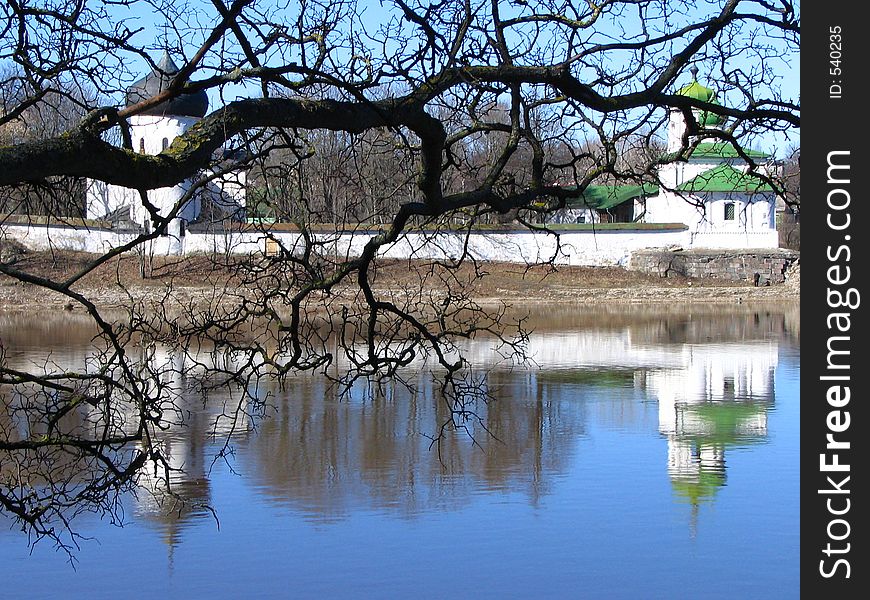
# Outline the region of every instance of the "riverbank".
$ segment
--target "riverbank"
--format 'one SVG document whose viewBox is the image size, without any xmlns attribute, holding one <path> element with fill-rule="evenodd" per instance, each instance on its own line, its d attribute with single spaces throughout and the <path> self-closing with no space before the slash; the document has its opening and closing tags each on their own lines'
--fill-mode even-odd
<svg viewBox="0 0 870 600">
<path fill-rule="evenodd" d="M 545 303 L 550 304 L 711 303 L 800 302 L 800 263 L 790 268 L 785 283 L 765 286 L 714 279 L 692 279 L 678 276 L 663 278 L 614 267 L 573 267 L 527 266 L 511 263 L 486 262 L 477 264 L 477 274 L 472 265 L 466 264 L 450 273 L 451 284 L 482 304 L 505 302 L 513 304 Z M 239 297 L 258 294 L 257 285 L 242 282 L 237 262 L 229 267 L 206 256 L 154 259 L 147 278 L 142 278 L 139 260 L 134 256 L 125 256 L 109 261 L 76 282 L 72 289 L 105 309 L 127 306 L 132 299 L 158 303 L 166 298 L 183 305 L 215 301 L 215 292 L 224 293 L 229 290 Z M 441 278 L 432 275 L 429 261 L 397 261 L 381 262 L 372 281 L 375 291 L 384 295 L 421 288 L 435 290 L 442 286 Z M 67 309 L 81 310 L 69 297 L 32 283 L 27 283 L 0 274 L 0 306 L 5 310 Z M 16 258 L 11 266 L 36 277 L 62 281 L 80 272 L 95 255 L 75 252 L 29 252 Z M 346 288 L 343 293 L 352 294 L 352 288 Z"/>
</svg>

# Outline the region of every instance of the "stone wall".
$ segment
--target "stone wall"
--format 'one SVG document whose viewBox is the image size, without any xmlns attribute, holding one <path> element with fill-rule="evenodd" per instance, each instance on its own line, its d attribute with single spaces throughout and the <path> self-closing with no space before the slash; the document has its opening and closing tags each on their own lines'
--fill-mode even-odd
<svg viewBox="0 0 870 600">
<path fill-rule="evenodd" d="M 799 252 L 782 249 L 734 250 L 674 249 L 644 249 L 633 252 L 628 265 L 629 269 L 663 277 L 682 276 L 693 278 L 715 278 L 733 281 L 753 282 L 757 285 L 783 284 L 790 266 L 799 260 Z"/>
</svg>

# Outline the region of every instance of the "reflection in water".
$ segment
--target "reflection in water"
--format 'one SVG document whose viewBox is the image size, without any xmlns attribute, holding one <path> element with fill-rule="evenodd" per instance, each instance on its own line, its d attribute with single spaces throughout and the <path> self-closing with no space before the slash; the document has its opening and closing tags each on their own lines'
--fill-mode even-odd
<svg viewBox="0 0 870 600">
<path fill-rule="evenodd" d="M 431 441 L 449 414 L 421 376 L 414 394 L 402 387 L 390 386 L 384 395 L 369 400 L 361 393 L 353 393 L 348 400 L 339 401 L 323 380 L 310 378 L 278 398 L 277 415 L 263 422 L 261 430 L 238 448 L 238 465 L 270 498 L 292 505 L 317 521 L 329 521 L 345 517 L 352 511 L 364 507 L 410 517 L 434 510 L 453 509 L 469 501 L 475 492 L 488 491 L 523 493 L 533 505 L 547 492 L 548 474 L 563 471 L 572 453 L 575 439 L 583 434 L 583 403 L 556 402 L 538 395 L 531 379 L 494 371 L 488 384 L 510 399 L 479 407 L 489 433 L 470 424 L 469 433 L 447 432 L 439 447 Z"/>
<path fill-rule="evenodd" d="M 733 314 L 700 307 L 702 314 L 649 308 L 641 317 L 626 311 L 554 310 L 535 320 L 529 350 L 538 366 L 514 370 L 500 364 L 486 342 L 476 340 L 465 348 L 471 363 L 489 368 L 487 386 L 498 401 L 477 408 L 487 428 L 470 422 L 468 435 L 449 432 L 437 446 L 431 442 L 449 416 L 424 372 L 409 376 L 410 388 L 393 384 L 374 396 L 358 385 L 343 399 L 324 379 L 311 375 L 299 376 L 289 386 L 259 389 L 271 408 L 265 420 L 238 423 L 226 417 L 235 413 L 231 398 L 212 397 L 205 403 L 195 394 L 182 394 L 175 424 L 160 433 L 159 445 L 171 471 L 150 469 L 140 480 L 142 487 L 136 498 L 137 516 L 160 528 L 168 545 L 175 546 L 187 525 L 210 515 L 214 458 L 230 444 L 229 465 L 263 496 L 319 522 L 337 521 L 362 508 L 410 518 L 421 514 L 467 506 L 478 493 L 521 494 L 536 506 L 582 451 L 590 417 L 620 428 L 647 426 L 667 439 L 667 472 L 678 500 L 690 502 L 695 520 L 702 503 L 711 501 L 726 482 L 726 454 L 729 449 L 761 442 L 767 437 L 767 417 L 774 401 L 774 379 L 780 341 L 798 335 L 796 314 L 753 310 Z M 0 319 L 0 331 L 10 366 L 21 366 L 43 356 L 53 347 L 52 358 L 59 368 L 79 367 L 87 356 L 90 333 L 86 322 L 6 317 Z M 189 368 L 181 356 L 156 350 L 155 360 L 170 364 L 177 380 L 165 383 L 184 391 Z M 184 502 L 163 492 L 166 477 Z M 63 347 L 57 347 L 57 327 L 63 327 Z M 656 401 L 658 417 L 643 408 Z"/>
<path fill-rule="evenodd" d="M 677 497 L 691 504 L 694 530 L 700 504 L 711 500 L 726 481 L 726 449 L 763 442 L 767 435 L 767 412 L 774 404 L 774 380 L 780 340 L 773 337 L 779 320 L 765 321 L 756 313 L 750 320 L 738 319 L 721 332 L 710 328 L 708 323 L 649 323 L 638 329 L 630 328 L 614 331 L 583 331 L 539 335 L 531 341 L 532 351 L 545 370 L 541 377 L 553 381 L 582 383 L 586 385 L 633 387 L 644 398 L 658 402 L 658 431 L 667 438 L 668 448 L 667 470 Z M 639 406 L 636 398 L 615 393 L 606 407 L 624 426 L 626 418 L 637 419 L 643 417 L 631 408 Z"/>
<path fill-rule="evenodd" d="M 644 373 L 639 383 L 659 402 L 659 431 L 668 438 L 668 471 L 674 491 L 692 505 L 692 529 L 696 529 L 700 503 L 711 500 L 726 481 L 726 448 L 763 442 L 767 435 L 767 413 L 774 400 L 774 378 L 778 357 L 778 346 L 772 342 L 754 342 L 738 344 L 711 344 L 687 347 L 686 368 L 678 371 L 661 370 Z"/>
<path fill-rule="evenodd" d="M 160 436 L 158 444 L 167 463 L 165 467 L 156 463 L 149 463 L 140 475 L 139 484 L 141 488 L 136 497 L 136 515 L 157 526 L 161 533 L 164 541 L 171 550 L 181 539 L 181 534 L 186 525 L 197 519 L 210 514 L 209 507 L 212 503 L 210 482 L 208 474 L 210 458 L 206 447 L 210 432 L 203 414 L 192 413 L 184 429 L 174 428 Z"/>
</svg>

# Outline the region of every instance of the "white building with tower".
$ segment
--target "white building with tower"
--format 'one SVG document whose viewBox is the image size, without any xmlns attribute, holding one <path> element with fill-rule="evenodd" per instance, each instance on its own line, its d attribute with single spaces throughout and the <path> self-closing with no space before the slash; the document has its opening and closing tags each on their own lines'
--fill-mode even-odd
<svg viewBox="0 0 870 600">
<path fill-rule="evenodd" d="M 778 248 L 779 242 L 776 227 L 776 195 L 773 188 L 758 175 L 769 175 L 772 167 L 769 155 L 759 151 L 735 148 L 731 143 L 719 141 L 701 141 L 695 136 L 686 136 L 687 124 L 682 110 L 672 108 L 669 113 L 666 162 L 658 169 L 657 180 L 635 185 L 591 185 L 554 218 L 554 222 L 597 223 L 605 222 L 640 223 L 682 223 L 688 227 L 689 248 Z M 681 87 L 676 93 L 702 102 L 718 104 L 717 92 L 697 82 L 697 68 L 692 68 L 692 82 Z M 693 110 L 698 127 L 715 130 L 724 127 L 726 118 L 710 112 Z M 687 142 L 689 150 L 682 152 Z"/>
<path fill-rule="evenodd" d="M 238 170 L 217 178 L 207 184 L 195 186 L 193 182 L 205 173 L 172 186 L 147 191 L 147 205 L 139 191 L 88 179 L 87 192 L 87 218 L 92 219 L 128 222 L 148 233 L 153 229 L 156 214 L 164 218 L 177 208 L 176 216 L 170 222 L 165 234 L 178 241 L 184 236 L 188 224 L 196 221 L 203 214 L 204 205 L 216 207 L 223 216 L 236 220 L 243 218 L 245 203 L 245 170 Z M 175 138 L 181 135 L 206 115 L 209 104 L 206 91 L 199 91 L 181 95 L 147 109 L 129 119 L 130 132 L 133 151 L 156 156 L 169 148 Z M 129 86 L 125 98 L 127 105 L 134 105 L 169 88 L 179 70 L 166 51 L 152 72 Z M 219 155 L 218 162 L 229 157 Z"/>
</svg>

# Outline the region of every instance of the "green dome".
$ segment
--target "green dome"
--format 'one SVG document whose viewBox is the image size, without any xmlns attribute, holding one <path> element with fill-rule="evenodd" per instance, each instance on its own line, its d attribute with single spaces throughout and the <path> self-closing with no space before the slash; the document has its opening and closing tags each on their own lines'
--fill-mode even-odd
<svg viewBox="0 0 870 600">
<path fill-rule="evenodd" d="M 695 478 L 689 477 L 677 477 L 671 479 L 672 488 L 677 495 L 693 504 L 698 504 L 702 502 L 712 500 L 720 489 L 724 487 L 726 478 L 724 470 L 718 470 L 702 469 Z"/>
<path fill-rule="evenodd" d="M 711 89 L 704 86 L 693 80 L 692 82 L 684 86 L 678 90 L 677 94 L 689 97 L 699 101 L 706 102 L 715 101 L 715 92 Z"/>
<path fill-rule="evenodd" d="M 716 93 L 711 89 L 698 83 L 697 78 L 697 68 L 693 67 L 692 70 L 693 80 L 679 89 L 676 94 L 691 98 L 703 102 L 720 105 L 716 98 Z M 722 116 L 711 112 L 694 110 L 700 127 L 719 126 L 723 124 L 726 119 Z"/>
<path fill-rule="evenodd" d="M 703 127 L 712 126 L 718 126 L 723 124 L 726 118 L 713 112 L 702 111 L 698 116 L 699 125 Z M 719 102 L 714 99 L 710 101 L 712 104 L 719 105 Z"/>
</svg>

